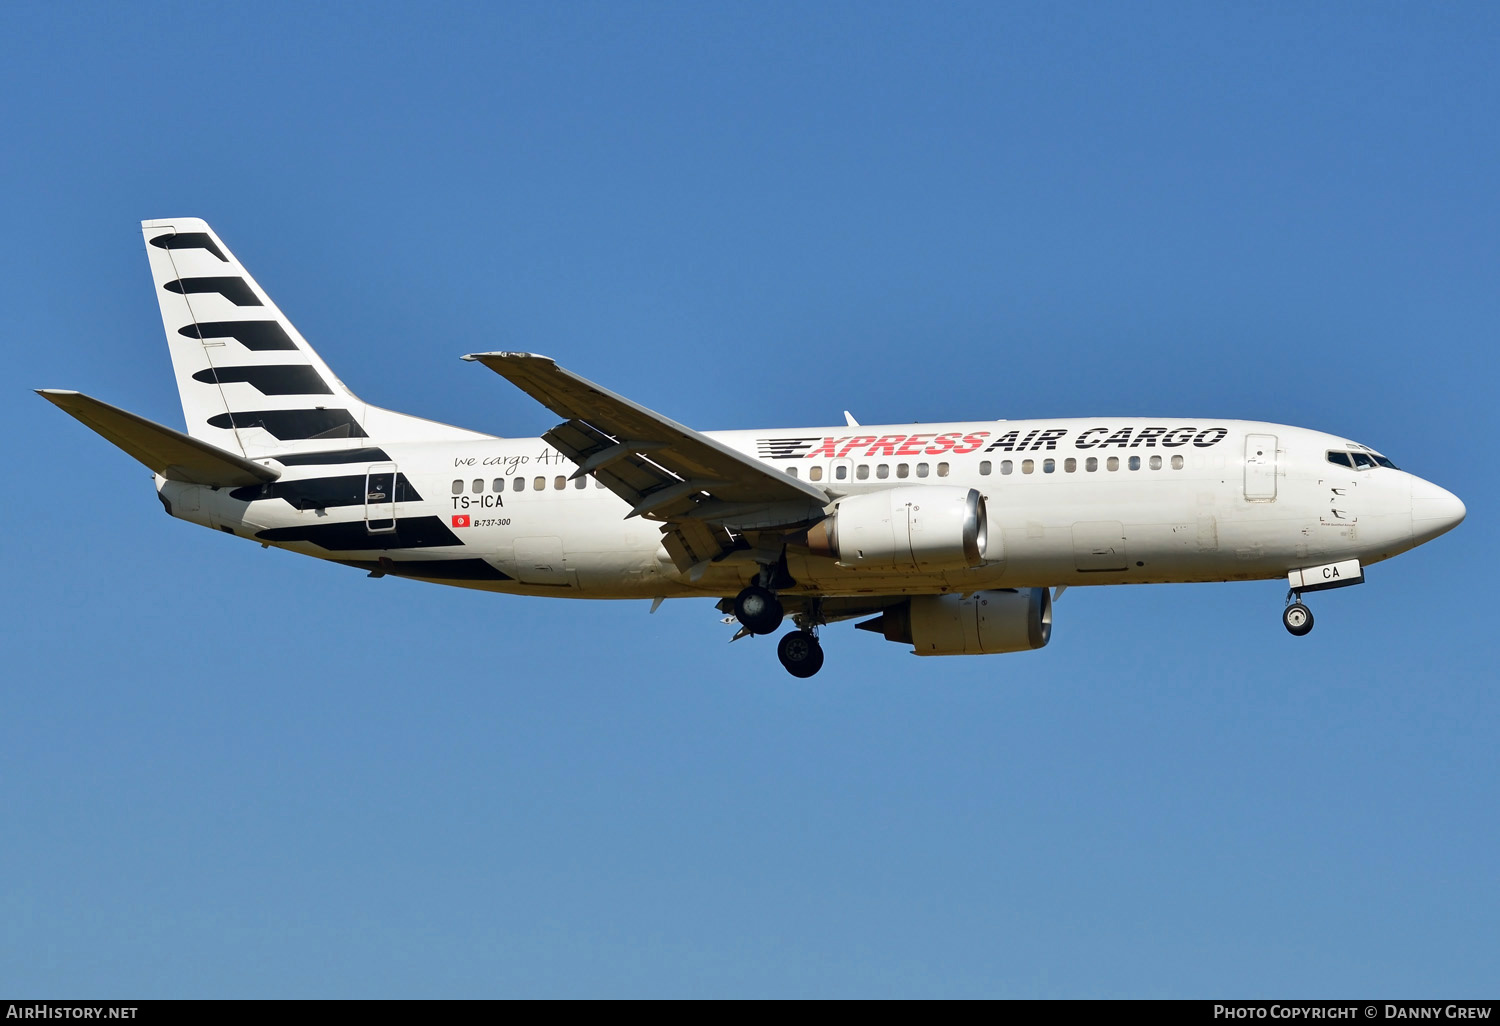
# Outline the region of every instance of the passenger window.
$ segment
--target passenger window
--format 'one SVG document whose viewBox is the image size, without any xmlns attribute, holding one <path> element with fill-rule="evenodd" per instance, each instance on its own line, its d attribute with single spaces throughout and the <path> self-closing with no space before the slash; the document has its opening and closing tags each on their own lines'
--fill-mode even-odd
<svg viewBox="0 0 1500 1026">
<path fill-rule="evenodd" d="M 916 465 L 916 476 L 919 478 L 927 478 L 929 471 L 929 465 L 926 463 L 920 463 Z"/>
<path fill-rule="evenodd" d="M 546 486 L 546 479 L 542 476 L 536 476 L 533 482 L 533 489 L 539 491 L 545 490 Z"/>
<path fill-rule="evenodd" d="M 583 476 L 575 479 L 574 485 L 576 490 L 581 490 L 586 488 L 588 483 L 588 476 Z"/>
<path fill-rule="evenodd" d="M 1035 461 L 1031 459 L 1022 460 L 1022 473 L 1028 475 L 1033 473 L 1035 468 Z"/>
<path fill-rule="evenodd" d="M 1331 463 L 1352 469 L 1352 463 L 1350 456 L 1347 452 L 1329 452 L 1326 459 Z"/>
<path fill-rule="evenodd" d="M 1095 457 L 1088 457 L 1085 466 L 1087 472 L 1096 472 L 1098 469 L 1098 459 Z"/>
<path fill-rule="evenodd" d="M 909 464 L 901 463 L 896 466 L 896 474 L 897 478 L 907 478 L 909 475 Z"/>
<path fill-rule="evenodd" d="M 889 475 L 889 466 L 883 463 L 876 466 L 876 477 L 879 479 L 886 479 Z"/>
<path fill-rule="evenodd" d="M 869 477 L 869 465 L 861 464 L 856 469 L 856 478 L 863 481 Z"/>
<path fill-rule="evenodd" d="M 461 495 L 464 490 L 464 482 L 461 480 L 454 480 L 452 484 L 452 495 Z"/>
<path fill-rule="evenodd" d="M 1055 459 L 1048 458 L 1043 461 L 1043 472 L 1047 474 L 1055 473 L 1056 465 Z"/>
<path fill-rule="evenodd" d="M 1074 473 L 1077 469 L 1077 462 L 1075 458 L 1067 458 L 1064 462 L 1064 470 L 1068 473 Z"/>
<path fill-rule="evenodd" d="M 1152 455 L 1149 460 L 1149 465 L 1151 470 L 1158 470 L 1162 468 L 1162 459 L 1160 455 Z"/>
<path fill-rule="evenodd" d="M 980 461 L 979 468 L 980 474 L 986 476 L 990 475 L 992 467 L 991 461 Z"/>
<path fill-rule="evenodd" d="M 938 477 L 945 477 L 949 476 L 949 471 L 950 465 L 946 462 L 941 462 L 937 464 L 936 472 Z"/>
<path fill-rule="evenodd" d="M 518 476 L 512 480 L 512 490 L 516 492 L 520 492 L 525 490 L 525 478 Z"/>
<path fill-rule="evenodd" d="M 594 480 L 594 487 L 597 489 L 602 489 L 605 487 L 600 479 L 596 477 Z"/>
<path fill-rule="evenodd" d="M 785 468 L 785 472 L 794 479 L 798 477 L 798 468 L 793 466 Z"/>
<path fill-rule="evenodd" d="M 1176 454 L 1171 457 L 1171 463 L 1172 469 L 1177 470 L 1183 469 L 1184 465 L 1184 459 L 1182 455 Z"/>
<path fill-rule="evenodd" d="M 1003 460 L 1001 463 L 1001 476 L 1013 474 L 1013 462 L 1010 460 Z"/>
<path fill-rule="evenodd" d="M 554 490 L 562 490 L 566 488 L 566 477 L 561 475 L 554 478 Z"/>
<path fill-rule="evenodd" d="M 1112 456 L 1107 459 L 1106 465 L 1107 470 L 1113 472 L 1119 470 L 1120 463 L 1118 457 Z"/>
<path fill-rule="evenodd" d="M 824 472 L 822 466 L 815 465 L 810 467 L 808 476 L 811 481 L 818 481 L 822 480 Z"/>
<path fill-rule="evenodd" d="M 1129 457 L 1129 470 L 1136 471 L 1141 469 L 1141 460 L 1139 456 L 1134 456 Z"/>
<path fill-rule="evenodd" d="M 848 467 L 845 465 L 838 465 L 835 469 L 835 478 L 841 481 L 847 479 L 848 473 Z"/>
<path fill-rule="evenodd" d="M 492 490 L 497 493 L 502 493 L 505 489 L 505 482 L 503 478 L 495 478 L 492 483 Z"/>
<path fill-rule="evenodd" d="M 474 479 L 472 483 L 472 492 L 475 494 L 481 494 L 484 489 L 484 483 L 482 479 Z"/>
</svg>

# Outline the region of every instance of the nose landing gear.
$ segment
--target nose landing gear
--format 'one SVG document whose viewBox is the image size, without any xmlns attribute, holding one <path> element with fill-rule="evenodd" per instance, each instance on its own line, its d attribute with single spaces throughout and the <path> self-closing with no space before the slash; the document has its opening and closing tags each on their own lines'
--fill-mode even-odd
<svg viewBox="0 0 1500 1026">
<path fill-rule="evenodd" d="M 1314 618 L 1310 609 L 1302 603 L 1300 593 L 1290 592 L 1288 596 L 1288 604 L 1285 609 L 1282 616 L 1284 627 L 1294 636 L 1303 637 L 1310 632 L 1314 625 Z M 1295 597 L 1297 601 L 1291 601 Z"/>
<path fill-rule="evenodd" d="M 1286 597 L 1286 607 L 1283 613 L 1283 624 L 1293 636 L 1304 636 L 1312 630 L 1314 622 L 1312 611 L 1301 601 L 1304 593 L 1317 592 L 1362 584 L 1365 580 L 1363 569 L 1357 558 L 1317 566 L 1290 570 L 1287 576 L 1290 587 Z"/>
</svg>

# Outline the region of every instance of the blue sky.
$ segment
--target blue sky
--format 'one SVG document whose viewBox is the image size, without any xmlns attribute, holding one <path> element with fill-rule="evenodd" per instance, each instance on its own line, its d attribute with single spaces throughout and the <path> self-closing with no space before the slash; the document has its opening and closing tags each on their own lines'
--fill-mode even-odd
<svg viewBox="0 0 1500 1026">
<path fill-rule="evenodd" d="M 1495 367 L 1500 9 L 1488 4 L 857 4 L 7 5 L 0 10 L 0 184 L 9 198 L 0 297 L 10 315 L 3 595 L 7 673 L 0 725 L 0 993 L 32 996 L 1451 996 L 1493 993 L 1500 956 L 1493 573 L 1471 555 L 1494 530 Z M 1286 635 L 1277 583 L 1069 590 L 1048 649 L 1016 656 L 925 660 L 846 626 L 825 631 L 828 667 L 811 682 L 785 675 L 768 640 L 735 643 L 708 602 L 586 604 L 499 597 L 387 579 L 252 546 L 163 516 L 145 471 L 27 390 L 73 387 L 174 425 L 181 421 L 137 221 L 204 216 L 348 384 L 369 401 L 499 434 L 536 435 L 555 418 L 462 353 L 535 350 L 679 420 L 705 429 L 917 420 L 1106 414 L 1265 419 L 1362 439 L 1467 501 L 1459 531 L 1370 571 L 1367 586 L 1316 597 L 1313 634 Z"/>
</svg>

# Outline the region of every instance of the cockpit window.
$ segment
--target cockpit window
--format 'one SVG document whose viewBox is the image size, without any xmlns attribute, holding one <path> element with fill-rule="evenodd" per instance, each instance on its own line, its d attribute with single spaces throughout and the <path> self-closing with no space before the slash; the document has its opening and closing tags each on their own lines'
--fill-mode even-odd
<svg viewBox="0 0 1500 1026">
<path fill-rule="evenodd" d="M 1356 469 L 1372 469 L 1376 466 L 1393 470 L 1398 469 L 1391 460 L 1371 450 L 1349 452 L 1345 451 L 1328 451 L 1326 455 L 1328 462 L 1341 466 Z"/>
</svg>

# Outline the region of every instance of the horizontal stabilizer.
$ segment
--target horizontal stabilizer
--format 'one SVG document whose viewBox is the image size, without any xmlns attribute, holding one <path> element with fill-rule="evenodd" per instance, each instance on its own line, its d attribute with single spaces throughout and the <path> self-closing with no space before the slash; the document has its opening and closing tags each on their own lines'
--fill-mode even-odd
<svg viewBox="0 0 1500 1026">
<path fill-rule="evenodd" d="M 280 472 L 78 392 L 67 390 L 39 389 L 37 393 L 155 472 L 171 480 L 194 484 L 226 487 L 257 484 L 277 480 Z"/>
</svg>

